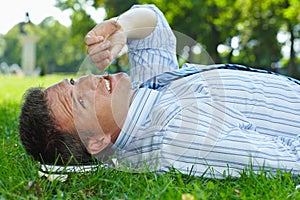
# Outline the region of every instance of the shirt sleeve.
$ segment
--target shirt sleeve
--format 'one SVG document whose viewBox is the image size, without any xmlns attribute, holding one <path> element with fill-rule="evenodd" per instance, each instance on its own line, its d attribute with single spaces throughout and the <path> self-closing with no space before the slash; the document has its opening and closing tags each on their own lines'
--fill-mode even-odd
<svg viewBox="0 0 300 200">
<path fill-rule="evenodd" d="M 152 77 L 167 71 L 173 71 L 174 69 L 178 69 L 178 64 L 176 54 L 176 40 L 175 36 L 162 12 L 154 5 L 135 5 L 130 9 L 141 8 L 139 7 L 148 8 L 152 10 L 156 13 L 157 18 L 157 22 L 156 26 L 154 30 L 150 35 L 145 38 L 137 40 L 130 39 L 127 41 L 128 51 L 128 55 L 130 63 L 130 73 L 131 79 L 134 84 L 138 85 Z"/>
</svg>

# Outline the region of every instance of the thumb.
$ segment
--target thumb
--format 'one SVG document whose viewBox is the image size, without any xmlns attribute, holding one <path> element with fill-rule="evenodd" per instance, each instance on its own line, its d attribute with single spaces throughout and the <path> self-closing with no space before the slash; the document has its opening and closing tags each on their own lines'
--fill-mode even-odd
<svg viewBox="0 0 300 200">
<path fill-rule="evenodd" d="M 121 27 L 115 20 L 111 19 L 107 21 L 102 24 L 100 24 L 94 28 L 94 32 L 96 35 L 100 35 L 104 36 L 105 39 L 109 37 L 115 33 L 117 31 L 121 29 Z"/>
<path fill-rule="evenodd" d="M 110 20 L 109 21 L 109 25 L 110 29 L 109 27 L 107 31 L 107 36 L 109 36 L 116 32 L 117 31 L 121 29 L 121 26 L 117 23 L 118 22 L 112 19 Z"/>
</svg>

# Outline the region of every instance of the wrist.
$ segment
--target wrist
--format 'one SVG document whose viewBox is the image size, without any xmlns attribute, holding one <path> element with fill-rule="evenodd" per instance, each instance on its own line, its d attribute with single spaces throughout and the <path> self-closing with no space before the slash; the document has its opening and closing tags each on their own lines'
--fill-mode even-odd
<svg viewBox="0 0 300 200">
<path fill-rule="evenodd" d="M 114 22 L 115 26 L 119 28 L 117 29 L 123 32 L 123 33 L 126 37 L 127 40 L 129 33 L 132 28 L 131 23 L 130 25 L 130 21 L 127 16 L 122 16 L 125 14 L 122 14 L 116 17 L 112 18 L 111 18 Z M 129 24 L 128 22 L 129 20 Z"/>
</svg>

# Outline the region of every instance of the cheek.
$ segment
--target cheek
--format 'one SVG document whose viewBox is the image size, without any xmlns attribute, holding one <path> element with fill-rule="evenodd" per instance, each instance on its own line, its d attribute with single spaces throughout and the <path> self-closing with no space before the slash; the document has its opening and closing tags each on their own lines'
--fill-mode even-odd
<svg viewBox="0 0 300 200">
<path fill-rule="evenodd" d="M 96 97 L 96 104 L 95 109 L 96 111 L 99 124 L 103 129 L 111 129 L 116 126 L 121 127 L 126 117 L 129 107 L 131 94 L 130 96 L 131 88 L 131 84 L 128 79 L 125 79 L 125 78 L 120 81 L 117 82 L 111 95 L 109 96 L 100 95 Z"/>
<path fill-rule="evenodd" d="M 101 99 L 101 105 L 100 105 L 95 109 L 97 109 L 96 113 L 97 111 L 98 124 L 101 129 L 103 133 L 107 133 L 108 134 L 116 130 L 116 128 L 121 127 L 119 122 L 120 118 L 119 117 L 117 117 L 121 115 L 118 113 L 114 113 L 113 109 L 112 108 L 112 102 L 110 98 L 109 99 L 103 98 L 105 99 Z M 119 113 L 119 111 L 121 110 L 117 109 Z"/>
<path fill-rule="evenodd" d="M 111 105 L 112 107 L 111 99 L 107 97 L 103 97 L 103 95 L 101 99 L 101 97 L 96 99 L 95 113 L 96 113 L 98 120 L 101 126 L 103 126 L 112 122 L 113 120 L 114 122 L 112 111 Z"/>
</svg>

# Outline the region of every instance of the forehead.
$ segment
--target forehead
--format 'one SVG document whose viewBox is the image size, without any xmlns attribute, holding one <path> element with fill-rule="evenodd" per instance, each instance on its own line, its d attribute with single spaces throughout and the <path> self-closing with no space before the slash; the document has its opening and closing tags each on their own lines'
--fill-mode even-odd
<svg viewBox="0 0 300 200">
<path fill-rule="evenodd" d="M 68 94 L 70 94 L 71 88 L 69 84 L 67 79 L 63 79 L 63 80 L 49 87 L 45 90 L 46 98 L 50 104 L 50 105 L 54 103 L 59 103 L 59 101 L 63 101 L 64 99 L 68 98 Z"/>
<path fill-rule="evenodd" d="M 46 98 L 49 102 L 54 97 L 60 97 L 58 98 L 65 97 L 70 93 L 71 89 L 70 84 L 68 84 L 68 79 L 63 79 L 63 80 L 57 83 L 52 85 L 45 90 Z"/>
<path fill-rule="evenodd" d="M 72 130 L 68 126 L 68 121 L 69 123 L 72 118 L 72 96 L 71 92 L 72 92 L 71 88 L 66 79 L 63 80 L 49 87 L 45 90 L 46 98 L 50 107 L 50 111 L 52 114 L 55 120 L 56 125 L 58 125 L 61 129 L 66 130 Z"/>
<path fill-rule="evenodd" d="M 47 93 L 57 91 L 63 89 L 61 90 L 66 89 L 66 81 L 67 83 L 68 79 L 63 79 L 63 80 L 52 85 L 48 87 L 45 91 Z"/>
</svg>

